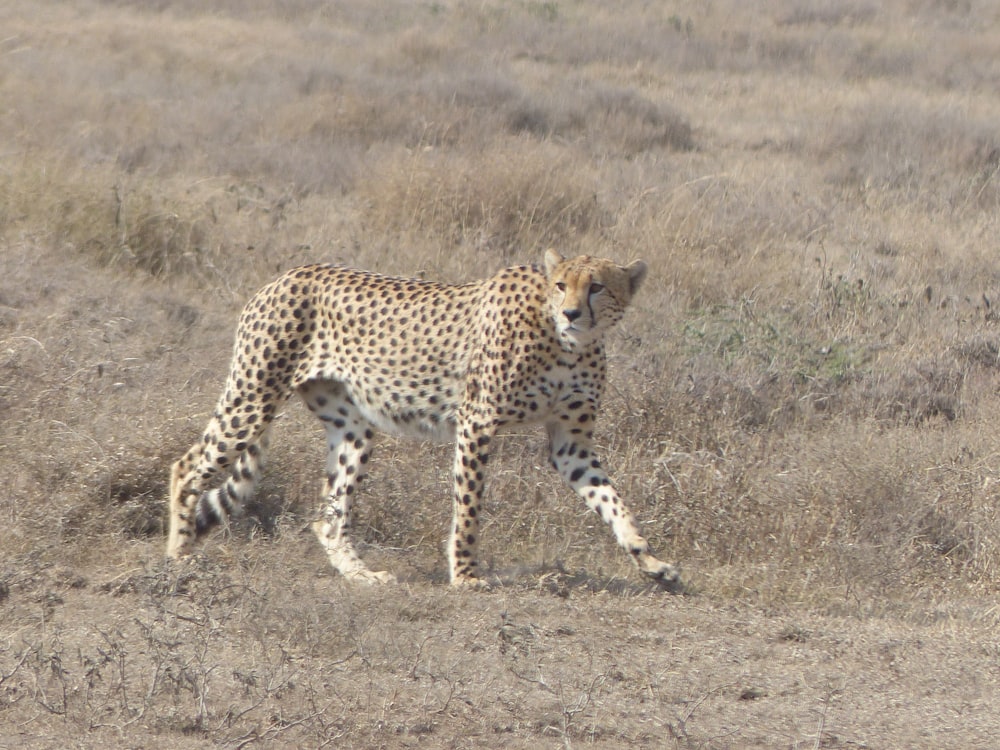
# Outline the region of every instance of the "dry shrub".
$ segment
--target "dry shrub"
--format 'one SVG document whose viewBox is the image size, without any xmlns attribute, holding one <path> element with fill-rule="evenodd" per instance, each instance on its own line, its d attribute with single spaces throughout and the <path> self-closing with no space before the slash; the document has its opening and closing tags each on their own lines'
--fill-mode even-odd
<svg viewBox="0 0 1000 750">
<path fill-rule="evenodd" d="M 859 384 L 857 401 L 849 406 L 848 411 L 856 411 L 859 415 L 866 414 L 892 424 L 921 424 L 928 420 L 940 419 L 951 421 L 961 416 L 963 388 L 966 375 L 965 369 L 957 366 L 950 359 L 936 359 L 918 362 L 880 371 L 865 378 Z"/>
<path fill-rule="evenodd" d="M 559 14 L 557 3 L 542 3 L 556 9 L 555 17 L 508 9 L 493 16 L 492 41 L 502 48 L 514 50 L 514 57 L 553 63 L 570 72 L 596 66 L 632 68 L 654 60 L 672 71 L 699 68 L 712 60 L 712 50 L 688 16 L 684 20 L 660 7 L 635 8 L 623 16 L 617 9 L 593 9 L 585 17 L 573 12 Z"/>
<path fill-rule="evenodd" d="M 12 238 L 19 232 L 30 234 L 46 232 L 42 240 L 58 245 L 64 243 L 91 248 L 106 244 L 109 231 L 114 228 L 115 206 L 111 193 L 110 171 L 104 170 L 85 171 L 60 159 L 47 160 L 30 153 L 17 162 L 4 165 L 3 178 L 0 182 L 0 229 L 5 237 Z"/>
<path fill-rule="evenodd" d="M 573 142 L 593 154 L 613 153 L 631 157 L 650 150 L 690 150 L 695 146 L 690 123 L 678 110 L 666 104 L 657 104 L 630 88 L 576 81 L 561 82 L 557 91 L 532 91 L 505 68 L 483 67 L 481 63 L 453 50 L 453 54 L 421 73 L 414 81 L 404 78 L 401 70 L 388 78 L 353 75 L 322 89 L 308 75 L 307 95 L 280 105 L 264 127 L 294 144 L 321 154 L 323 169 L 310 177 L 307 165 L 289 165 L 283 172 L 305 185 L 330 189 L 352 185 L 359 166 L 350 159 L 351 149 L 368 148 L 382 144 L 400 144 L 411 149 L 452 147 L 490 149 L 495 139 L 509 133 Z M 237 164 L 245 157 L 248 167 L 256 163 L 242 144 L 233 153 L 221 157 L 229 164 Z M 257 173 L 280 173 L 268 168 Z M 251 147 L 263 150 L 252 138 Z"/>
<path fill-rule="evenodd" d="M 595 174 L 565 150 L 553 144 L 505 138 L 484 152 L 450 155 L 427 149 L 404 155 L 394 151 L 374 164 L 358 185 L 365 223 L 382 231 L 431 235 L 445 239 L 446 243 L 494 253 L 505 261 L 511 258 L 523 259 L 523 249 L 558 244 L 598 228 L 605 217 L 595 198 Z"/>
<path fill-rule="evenodd" d="M 203 272 L 198 266 L 211 262 L 211 217 L 191 201 L 171 200 L 162 190 L 155 192 L 151 184 L 135 189 L 125 188 L 113 171 L 106 168 L 81 171 L 62 163 L 47 163 L 30 160 L 8 174 L 8 185 L 18 187 L 4 196 L 7 232 L 20 228 L 33 232 L 42 227 L 48 228 L 48 236 L 38 240 L 71 254 L 77 254 L 101 264 L 135 268 L 153 276 Z"/>
<path fill-rule="evenodd" d="M 955 344 L 952 349 L 958 357 L 972 365 L 995 370 L 1000 367 L 1000 337 L 993 333 L 979 333 Z"/>
<path fill-rule="evenodd" d="M 298 254 L 298 262 L 316 258 L 309 243 L 317 237 L 325 245 L 327 209 L 322 202 L 280 186 L 273 188 L 226 178 L 189 181 L 124 175 L 109 166 L 81 169 L 59 161 L 33 158 L 9 170 L 0 185 L 0 236 L 30 238 L 31 242 L 71 259 L 163 280 L 182 280 L 204 288 L 213 287 L 230 299 L 242 299 Z M 288 242 L 289 235 L 300 239 Z"/>
<path fill-rule="evenodd" d="M 728 418 L 716 416 L 714 429 L 730 433 L 713 446 L 664 442 L 657 457 L 651 445 L 640 454 L 656 468 L 653 475 L 627 487 L 648 500 L 639 506 L 655 543 L 682 561 L 700 561 L 696 584 L 703 579 L 714 590 L 742 596 L 752 592 L 770 602 L 789 597 L 821 606 L 838 589 L 859 597 L 895 595 L 911 586 L 954 575 L 988 584 L 1000 559 L 997 538 L 1000 529 L 990 494 L 982 491 L 984 465 L 962 450 L 943 455 L 938 437 L 911 432 L 909 427 L 887 429 L 875 423 L 836 422 L 838 429 L 808 432 L 793 426 L 780 438 L 772 433 L 747 434 L 727 425 Z"/>
<path fill-rule="evenodd" d="M 868 0 L 855 0 L 846 2 L 839 0 L 798 0 L 787 4 L 779 23 L 786 25 L 812 25 L 833 26 L 844 25 L 853 26 L 871 22 L 878 14 L 878 6 Z"/>
<path fill-rule="evenodd" d="M 932 212 L 954 212 L 960 215 L 984 209 L 995 210 L 1000 200 L 1000 140 L 996 137 L 991 120 L 979 119 L 957 112 L 952 107 L 942 108 L 897 98 L 869 101 L 826 127 L 822 151 L 831 164 L 830 178 L 840 183 L 859 187 L 887 207 L 898 202 Z"/>
<path fill-rule="evenodd" d="M 561 84 L 555 97 L 550 90 L 543 94 L 528 94 L 510 106 L 505 117 L 509 128 L 514 132 L 528 132 L 539 136 L 581 141 L 584 148 L 595 153 L 621 153 L 628 158 L 652 149 L 690 150 L 695 147 L 691 125 L 683 115 L 667 105 L 658 105 L 632 89 L 569 83 Z"/>
</svg>

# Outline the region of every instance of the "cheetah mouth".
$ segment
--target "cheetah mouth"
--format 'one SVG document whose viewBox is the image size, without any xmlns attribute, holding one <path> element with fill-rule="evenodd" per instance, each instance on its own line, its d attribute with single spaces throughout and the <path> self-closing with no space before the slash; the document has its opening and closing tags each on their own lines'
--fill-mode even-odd
<svg viewBox="0 0 1000 750">
<path fill-rule="evenodd" d="M 558 332 L 558 337 L 564 349 L 571 350 L 583 347 L 594 337 L 595 327 L 583 328 L 576 324 L 572 324 L 560 328 Z"/>
<path fill-rule="evenodd" d="M 581 336 L 590 336 L 594 331 L 596 326 L 592 321 L 586 321 L 590 324 L 581 324 L 580 320 L 561 324 L 561 331 L 564 335 Z"/>
</svg>

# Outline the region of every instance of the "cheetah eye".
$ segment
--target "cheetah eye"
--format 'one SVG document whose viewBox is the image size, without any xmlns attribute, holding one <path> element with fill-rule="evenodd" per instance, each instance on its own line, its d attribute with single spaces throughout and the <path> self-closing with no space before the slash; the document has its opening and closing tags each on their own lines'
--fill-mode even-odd
<svg viewBox="0 0 1000 750">
<path fill-rule="evenodd" d="M 605 287 L 603 284 L 597 283 L 591 283 L 589 290 L 589 294 L 594 295 L 604 291 Z"/>
<path fill-rule="evenodd" d="M 566 290 L 566 285 L 565 283 L 560 281 L 555 283 L 555 287 L 558 291 L 563 292 L 567 291 Z"/>
</svg>

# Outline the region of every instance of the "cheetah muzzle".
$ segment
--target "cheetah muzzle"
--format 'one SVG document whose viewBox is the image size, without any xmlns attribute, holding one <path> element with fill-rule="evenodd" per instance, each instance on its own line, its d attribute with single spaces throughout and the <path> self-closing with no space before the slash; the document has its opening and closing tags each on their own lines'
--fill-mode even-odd
<svg viewBox="0 0 1000 750">
<path fill-rule="evenodd" d="M 292 269 L 259 291 L 245 307 L 239 320 L 229 379 L 203 435 L 171 469 L 168 556 L 179 557 L 189 553 L 196 539 L 229 516 L 248 500 L 261 473 L 272 419 L 295 392 L 326 428 L 328 451 L 322 509 L 313 529 L 334 568 L 351 581 L 373 584 L 395 580 L 391 573 L 369 571 L 352 542 L 352 501 L 369 464 L 374 431 L 454 443 L 454 512 L 448 549 L 451 583 L 459 585 L 479 584 L 477 551 L 484 481 L 493 436 L 500 430 L 521 423 L 542 423 L 547 430 L 551 465 L 605 522 L 641 571 L 667 588 L 677 588 L 678 570 L 656 558 L 594 452 L 595 417 L 607 378 L 603 336 L 622 316 L 648 271 L 642 260 L 622 267 L 609 260 L 585 256 L 566 259 L 549 249 L 542 266 L 509 267 L 488 279 L 457 285 L 390 277 L 333 265 L 313 265 Z"/>
</svg>

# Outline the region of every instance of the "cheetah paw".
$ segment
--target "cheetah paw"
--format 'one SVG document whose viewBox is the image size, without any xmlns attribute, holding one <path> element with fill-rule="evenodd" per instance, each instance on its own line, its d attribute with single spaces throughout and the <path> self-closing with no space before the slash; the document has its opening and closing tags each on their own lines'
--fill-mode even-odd
<svg viewBox="0 0 1000 750">
<path fill-rule="evenodd" d="M 397 582 L 396 576 L 387 571 L 374 571 L 363 569 L 354 571 L 344 574 L 344 578 L 352 583 L 363 585 L 378 585 L 393 584 Z"/>
<path fill-rule="evenodd" d="M 480 578 L 471 576 L 460 576 L 453 579 L 451 582 L 452 587 L 459 589 L 479 591 L 489 591 L 492 587 L 484 580 Z"/>
<path fill-rule="evenodd" d="M 659 584 L 661 588 L 673 593 L 681 593 L 684 589 L 683 584 L 681 581 L 679 569 L 672 565 L 658 560 L 656 565 L 643 570 L 644 574 Z"/>
</svg>

